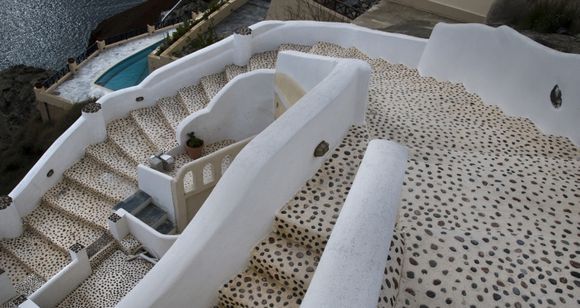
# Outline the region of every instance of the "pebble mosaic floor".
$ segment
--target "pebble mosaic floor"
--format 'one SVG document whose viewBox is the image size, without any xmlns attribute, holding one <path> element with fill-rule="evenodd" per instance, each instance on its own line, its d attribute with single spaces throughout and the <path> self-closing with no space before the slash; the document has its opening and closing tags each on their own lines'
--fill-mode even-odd
<svg viewBox="0 0 580 308">
<path fill-rule="evenodd" d="M 379 138 L 392 140 L 407 146 L 410 152 L 402 193 L 401 206 L 377 307 L 578 307 L 580 303 L 580 261 L 578 257 L 580 222 L 580 150 L 566 138 L 544 135 L 528 119 L 507 116 L 497 107 L 484 104 L 479 97 L 466 91 L 462 85 L 421 77 L 417 71 L 379 59 L 370 59 L 358 50 L 320 42 L 309 51 L 321 55 L 355 58 L 368 61 L 372 68 L 366 126 L 352 128 L 341 144 L 318 171 L 275 217 L 274 231 L 255 247 L 247 268 L 227 282 L 219 291 L 219 307 L 299 307 L 339 213 L 369 140 Z"/>
<path fill-rule="evenodd" d="M 67 251 L 70 246 L 78 242 L 89 248 L 96 247 L 91 263 L 96 272 L 60 305 L 64 307 L 111 307 L 141 279 L 151 266 L 136 264 L 142 261 L 125 261 L 122 256 L 135 250 L 140 244 L 132 235 L 111 246 L 112 237 L 108 234 L 107 220 L 113 206 L 138 190 L 136 168 L 139 163 L 145 163 L 150 155 L 171 149 L 177 145 L 175 131 L 180 121 L 190 114 L 205 107 L 209 101 L 229 80 L 225 72 L 207 76 L 195 85 L 180 89 L 176 96 L 160 99 L 155 106 L 132 111 L 129 116 L 108 123 L 106 141 L 88 147 L 84 157 L 66 171 L 63 178 L 43 196 L 41 205 L 24 218 L 27 230 L 20 238 L 0 241 L 0 268 L 5 269 L 20 293 L 27 297 L 70 262 Z M 235 142 L 235 140 L 223 140 L 205 146 L 202 155 L 208 155 Z M 176 168 L 169 175 L 173 175 L 181 166 L 191 161 L 185 154 L 176 157 Z M 245 68 L 236 73 L 245 72 Z"/>
<path fill-rule="evenodd" d="M 580 303 L 580 262 L 577 258 L 579 222 L 580 150 L 565 138 L 543 135 L 528 119 L 505 116 L 497 107 L 485 105 L 477 96 L 469 93 L 460 85 L 422 77 L 414 70 L 379 59 L 371 59 L 358 50 L 319 42 L 313 46 L 283 44 L 279 50 L 295 50 L 323 55 L 364 60 L 373 66 L 366 125 L 352 127 L 342 142 L 317 172 L 275 217 L 274 231 L 255 247 L 247 268 L 224 285 L 219 294 L 219 307 L 298 307 L 305 293 L 361 161 L 368 141 L 375 138 L 391 139 L 407 146 L 410 152 L 399 215 L 378 303 L 378 307 L 541 307 L 548 306 L 577 307 Z M 181 89 L 176 96 L 162 99 L 153 108 L 134 111 L 129 117 L 109 123 L 107 141 L 87 149 L 86 157 L 66 172 L 66 178 L 45 195 L 43 204 L 25 220 L 29 226 L 22 238 L 0 241 L 0 263 L 24 295 L 29 294 L 69 262 L 64 250 L 74 241 L 89 242 L 103 236 L 107 225 L 100 221 L 115 202 L 136 188 L 135 165 L 146 161 L 149 155 L 174 144 L 166 140 L 185 116 L 204 107 L 226 82 L 249 69 L 274 68 L 277 50 L 253 55 L 247 67 L 227 66 L 224 72 L 204 77 L 198 84 Z M 106 255 L 100 254 L 93 275 L 66 299 L 59 307 L 111 307 L 149 271 L 150 265 L 139 261 L 126 262 L 124 252 L 108 245 Z M 139 243 L 130 237 L 117 246 L 125 251 L 135 248 Z M 209 153 L 232 143 L 227 139 L 206 149 Z M 178 157 L 178 165 L 188 163 L 187 159 Z M 86 230 L 76 236 L 72 230 Z"/>
</svg>

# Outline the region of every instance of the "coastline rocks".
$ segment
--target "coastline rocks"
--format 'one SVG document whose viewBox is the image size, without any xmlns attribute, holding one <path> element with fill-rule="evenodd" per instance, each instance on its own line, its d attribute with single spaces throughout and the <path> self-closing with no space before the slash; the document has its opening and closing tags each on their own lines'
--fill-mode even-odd
<svg viewBox="0 0 580 308">
<path fill-rule="evenodd" d="M 92 31 L 90 39 L 88 43 L 90 45 L 98 39 L 102 39 L 116 35 L 128 32 L 135 29 L 145 27 L 149 24 L 152 25 L 156 24 L 159 19 L 160 13 L 169 10 L 176 4 L 178 0 L 173 0 L 169 1 L 165 0 L 149 0 L 145 2 L 104 20 Z"/>
<path fill-rule="evenodd" d="M 512 25 L 517 24 L 523 17 L 527 15 L 531 6 L 535 4 L 538 0 L 496 0 L 492 5 L 488 13 L 487 17 L 486 24 L 491 25 L 505 25 L 503 24 Z"/>
<path fill-rule="evenodd" d="M 571 53 L 580 54 L 580 35 L 572 36 L 573 35 L 555 34 L 549 34 L 539 33 L 531 31 L 523 30 L 521 33 L 529 37 L 535 41 L 543 45 L 556 50 L 567 53 Z"/>
<path fill-rule="evenodd" d="M 11 132 L 18 130 L 31 117 L 37 115 L 37 111 L 35 107 L 35 97 L 33 89 L 33 85 L 42 79 L 49 77 L 50 72 L 40 68 L 19 65 L 11 67 L 0 72 L 0 151 L 3 149 L 6 142 L 11 142 Z"/>
</svg>

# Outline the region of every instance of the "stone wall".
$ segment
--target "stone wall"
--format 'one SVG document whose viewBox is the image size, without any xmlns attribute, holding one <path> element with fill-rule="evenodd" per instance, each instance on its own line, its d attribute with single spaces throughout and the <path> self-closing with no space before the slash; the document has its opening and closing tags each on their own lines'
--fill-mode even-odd
<svg viewBox="0 0 580 308">
<path fill-rule="evenodd" d="M 267 17 L 268 20 L 308 20 L 321 21 L 344 22 L 352 22 L 349 19 L 313 1 L 309 0 L 272 0 Z"/>
</svg>

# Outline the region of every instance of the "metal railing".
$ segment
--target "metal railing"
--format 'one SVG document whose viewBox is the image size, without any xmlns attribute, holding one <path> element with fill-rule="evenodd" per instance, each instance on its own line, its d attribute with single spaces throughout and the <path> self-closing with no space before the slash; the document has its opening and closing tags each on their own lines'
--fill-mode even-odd
<svg viewBox="0 0 580 308">
<path fill-rule="evenodd" d="M 54 84 L 68 73 L 70 72 L 70 70 L 68 64 L 58 70 L 52 75 L 43 81 L 42 82 L 43 87 L 48 88 Z"/>
<path fill-rule="evenodd" d="M 147 33 L 147 26 L 135 29 L 134 29 L 124 33 L 119 34 L 109 37 L 104 40 L 106 45 L 110 45 L 116 43 L 120 41 L 126 40 L 133 37 L 146 33 Z"/>
<path fill-rule="evenodd" d="M 141 35 L 148 32 L 147 26 L 135 29 L 134 29 L 127 32 L 111 36 L 104 39 L 105 45 L 109 45 Z M 68 64 L 67 64 L 49 77 L 42 81 L 41 83 L 44 88 L 49 88 L 55 84 L 70 71 Z M 83 62 L 95 53 L 99 51 L 98 44 L 95 42 L 87 47 L 85 50 L 73 58 L 78 65 Z M 155 30 L 180 23 L 188 18 L 175 18 L 173 19 L 164 21 L 163 23 L 160 22 L 155 25 Z"/>
</svg>

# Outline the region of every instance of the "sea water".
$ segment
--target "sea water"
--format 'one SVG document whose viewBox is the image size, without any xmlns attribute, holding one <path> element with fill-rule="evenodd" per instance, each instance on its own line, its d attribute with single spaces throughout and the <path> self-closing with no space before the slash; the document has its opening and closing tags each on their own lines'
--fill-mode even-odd
<svg viewBox="0 0 580 308">
<path fill-rule="evenodd" d="M 70 57 L 76 56 L 86 49 L 91 32 L 102 20 L 128 9 L 143 2 L 143 0 L 0 0 L 0 70 L 13 65 L 20 64 L 52 69 L 59 68 L 66 64 L 66 60 Z"/>
</svg>

